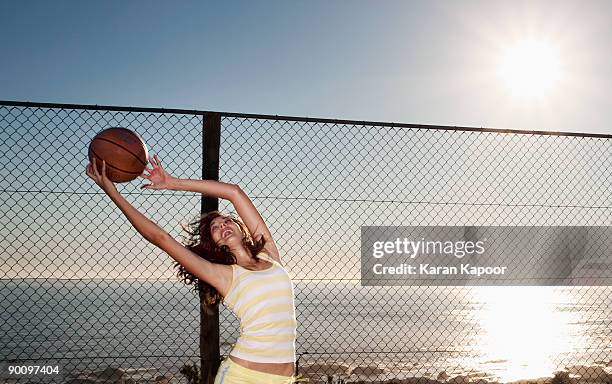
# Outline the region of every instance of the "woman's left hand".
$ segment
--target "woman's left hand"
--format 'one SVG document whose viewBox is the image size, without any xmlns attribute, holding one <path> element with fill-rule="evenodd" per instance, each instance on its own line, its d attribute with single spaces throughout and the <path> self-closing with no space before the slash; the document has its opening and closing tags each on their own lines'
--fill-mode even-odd
<svg viewBox="0 0 612 384">
<path fill-rule="evenodd" d="M 102 162 L 102 170 L 101 175 L 98 171 L 96 165 L 96 159 L 94 156 L 93 160 L 93 164 L 89 163 L 86 169 L 86 174 L 95 181 L 97 185 L 98 185 L 108 194 L 112 193 L 117 191 L 115 184 L 106 176 L 106 169 L 104 159 Z"/>
</svg>

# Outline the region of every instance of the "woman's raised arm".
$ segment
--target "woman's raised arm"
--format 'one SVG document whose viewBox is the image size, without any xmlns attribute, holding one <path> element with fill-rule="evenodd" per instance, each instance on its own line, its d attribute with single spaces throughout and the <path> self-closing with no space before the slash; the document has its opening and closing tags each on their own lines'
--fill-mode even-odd
<svg viewBox="0 0 612 384">
<path fill-rule="evenodd" d="M 137 231 L 147 240 L 167 253 L 184 267 L 188 271 L 202 280 L 207 282 L 213 286 L 223 295 L 225 295 L 231 283 L 232 272 L 230 266 L 212 263 L 200 257 L 182 245 L 163 229 L 142 214 L 134 207 L 119 193 L 114 184 L 105 174 L 105 163 L 103 163 L 101 172 L 98 172 L 94 158 L 94 163 L 87 166 L 86 172 L 88 176 L 92 178 L 121 210 Z"/>
<path fill-rule="evenodd" d="M 103 161 L 101 172 L 97 171 L 96 160 L 94 157 L 93 162 L 87 165 L 86 174 L 94 180 L 120 209 L 138 232 L 146 239 L 151 242 L 155 242 L 160 237 L 167 233 L 165 230 L 149 219 L 147 218 L 134 207 L 119 193 L 114 184 L 105 174 L 105 162 Z"/>
<path fill-rule="evenodd" d="M 266 241 L 264 248 L 271 257 L 280 263 L 280 254 L 267 225 L 249 197 L 238 185 L 212 180 L 203 180 L 181 179 L 175 178 L 169 175 L 163 168 L 157 154 L 153 159 L 149 159 L 154 169 L 146 169 L 150 174 L 143 173 L 142 177 L 149 180 L 152 184 L 143 185 L 143 188 L 152 189 L 165 189 L 183 191 L 190 191 L 200 193 L 207 196 L 229 200 L 234 206 L 238 214 L 247 227 L 249 231 L 257 241 L 262 235 Z"/>
<path fill-rule="evenodd" d="M 181 179 L 173 177 L 164 169 L 158 156 L 154 154 L 154 158 L 149 160 L 153 167 L 152 169 L 146 168 L 144 170 L 150 174 L 143 172 L 142 177 L 150 181 L 152 183 L 140 187 L 146 189 L 160 190 L 161 189 L 183 191 L 189 191 L 201 193 L 207 196 L 222 198 L 231 201 L 235 192 L 235 185 L 227 183 L 210 180 L 203 180 Z"/>
</svg>

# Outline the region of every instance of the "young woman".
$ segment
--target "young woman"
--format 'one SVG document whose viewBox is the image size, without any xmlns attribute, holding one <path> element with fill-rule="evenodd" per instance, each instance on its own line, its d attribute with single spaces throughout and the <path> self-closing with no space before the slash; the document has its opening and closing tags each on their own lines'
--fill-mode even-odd
<svg viewBox="0 0 612 384">
<path fill-rule="evenodd" d="M 217 303 L 222 300 L 239 318 L 241 333 L 229 356 L 224 359 L 215 378 L 215 384 L 245 383 L 262 384 L 285 384 L 310 381 L 300 375 L 295 376 L 295 349 L 296 327 L 293 286 L 288 274 L 282 265 L 279 252 L 266 224 L 250 199 L 238 185 L 208 180 L 177 179 L 167 174 L 156 154 L 150 161 L 152 169 L 147 168 L 141 176 L 151 182 L 144 189 L 163 189 L 198 192 L 208 196 L 226 199 L 232 203 L 241 220 L 215 211 L 201 217 L 195 224 L 191 244 L 184 246 L 133 207 L 119 192 L 106 175 L 104 161 L 99 172 L 95 162 L 87 165 L 86 174 L 95 181 L 121 210 L 139 233 L 147 240 L 167 253 L 180 265 L 186 275 L 197 278 L 210 288 L 206 295 L 208 303 Z"/>
</svg>

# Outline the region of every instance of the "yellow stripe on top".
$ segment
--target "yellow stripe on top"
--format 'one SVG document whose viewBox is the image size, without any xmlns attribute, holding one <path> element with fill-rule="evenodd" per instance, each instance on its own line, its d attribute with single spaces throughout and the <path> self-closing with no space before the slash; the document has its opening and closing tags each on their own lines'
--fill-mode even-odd
<svg viewBox="0 0 612 384">
<path fill-rule="evenodd" d="M 230 354 L 248 361 L 268 363 L 295 362 L 295 343 L 297 322 L 295 318 L 294 292 L 291 280 L 283 266 L 262 251 L 256 256 L 271 262 L 272 266 L 266 269 L 253 271 L 236 264 L 232 265 L 233 278 L 228 293 L 223 301 L 236 315 L 240 321 L 241 334 Z"/>
</svg>

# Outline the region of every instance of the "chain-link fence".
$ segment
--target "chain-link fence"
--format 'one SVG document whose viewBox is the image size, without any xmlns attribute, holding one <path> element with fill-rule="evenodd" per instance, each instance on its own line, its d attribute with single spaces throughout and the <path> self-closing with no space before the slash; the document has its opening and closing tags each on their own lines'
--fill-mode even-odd
<svg viewBox="0 0 612 384">
<path fill-rule="evenodd" d="M 363 287 L 360 283 L 360 230 L 362 226 L 610 226 L 612 221 L 612 136 L 442 127 L 221 113 L 219 180 L 239 185 L 249 194 L 269 226 L 294 283 L 298 328 L 297 351 L 299 371 L 315 382 L 382 382 L 393 379 L 413 383 L 506 382 L 522 378 L 544 377 L 562 369 L 556 380 L 612 380 L 612 296 L 610 287 L 449 287 L 439 286 Z M 98 131 L 114 126 L 127 127 L 143 137 L 151 154 L 158 154 L 167 171 L 177 178 L 201 179 L 205 144 L 202 133 L 207 112 L 197 111 L 0 102 L 0 153 L 2 208 L 0 282 L 1 313 L 0 362 L 4 366 L 59 365 L 62 375 L 37 375 L 35 380 L 83 382 L 164 382 L 187 382 L 199 360 L 199 300 L 193 289 L 177 281 L 170 257 L 141 237 L 109 198 L 85 175 L 88 144 Z M 117 185 L 120 192 L 139 210 L 178 239 L 181 235 L 181 224 L 200 214 L 202 196 L 188 192 L 140 190 L 143 180 Z M 227 356 L 239 333 L 237 318 L 220 306 L 220 356 Z M 220 200 L 220 211 L 235 212 L 230 202 Z"/>
</svg>

